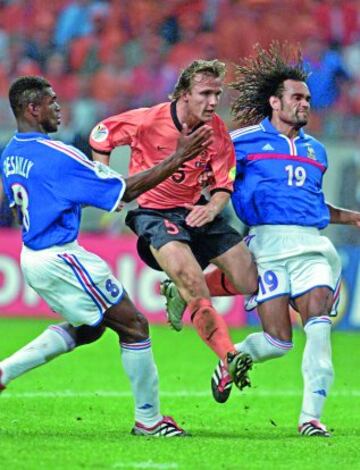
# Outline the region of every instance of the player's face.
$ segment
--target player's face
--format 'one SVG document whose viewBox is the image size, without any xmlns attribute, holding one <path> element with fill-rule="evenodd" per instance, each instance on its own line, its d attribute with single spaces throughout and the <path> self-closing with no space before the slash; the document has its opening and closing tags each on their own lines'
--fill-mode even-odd
<svg viewBox="0 0 360 470">
<path fill-rule="evenodd" d="M 306 125 L 309 119 L 310 107 L 310 93 L 308 87 L 305 82 L 290 80 L 286 80 L 284 83 L 284 89 L 283 94 L 280 100 L 280 104 L 278 112 L 278 117 L 283 123 L 296 128 L 300 128 Z"/>
<path fill-rule="evenodd" d="M 189 91 L 184 94 L 183 98 L 187 105 L 187 121 L 194 124 L 201 122 L 205 123 L 210 121 L 212 118 L 219 102 L 222 91 L 223 82 L 221 78 L 217 78 L 212 75 L 200 73 L 194 76 L 191 88 Z"/>
<path fill-rule="evenodd" d="M 53 89 L 49 87 L 46 94 L 43 98 L 39 108 L 38 121 L 44 132 L 47 133 L 56 132 L 61 122 L 60 106 L 57 101 L 57 97 Z"/>
</svg>

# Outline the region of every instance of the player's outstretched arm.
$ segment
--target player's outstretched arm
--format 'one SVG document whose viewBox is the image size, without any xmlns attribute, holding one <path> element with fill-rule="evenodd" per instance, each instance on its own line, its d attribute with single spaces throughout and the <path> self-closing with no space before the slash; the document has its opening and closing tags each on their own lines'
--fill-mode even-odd
<svg viewBox="0 0 360 470">
<path fill-rule="evenodd" d="M 213 131 L 211 127 L 204 125 L 191 134 L 187 134 L 188 130 L 185 124 L 183 130 L 178 140 L 176 152 L 157 165 L 147 170 L 126 178 L 126 188 L 122 201 L 129 202 L 138 197 L 138 196 L 154 187 L 170 176 L 186 161 L 195 157 L 211 144 Z"/>
<path fill-rule="evenodd" d="M 330 213 L 330 223 L 339 224 L 354 225 L 360 227 L 360 212 L 345 209 L 336 207 L 328 203 L 327 203 Z"/>
</svg>

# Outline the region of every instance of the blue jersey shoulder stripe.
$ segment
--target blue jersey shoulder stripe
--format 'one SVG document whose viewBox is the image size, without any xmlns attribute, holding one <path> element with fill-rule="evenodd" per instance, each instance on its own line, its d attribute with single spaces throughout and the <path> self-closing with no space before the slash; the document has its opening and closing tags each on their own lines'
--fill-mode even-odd
<svg viewBox="0 0 360 470">
<path fill-rule="evenodd" d="M 257 129 L 261 126 L 257 125 L 253 125 L 251 126 L 244 127 L 242 128 L 236 129 L 230 132 L 230 135 L 236 135 L 246 133 L 251 130 L 253 129 Z"/>
<path fill-rule="evenodd" d="M 39 139 L 38 142 L 54 149 L 68 156 L 89 168 L 94 169 L 95 164 L 91 161 L 83 154 L 77 151 L 72 147 L 66 145 L 58 141 L 54 141 L 43 139 Z"/>
<path fill-rule="evenodd" d="M 261 130 L 261 126 L 257 125 L 253 126 L 251 126 L 244 128 L 239 129 L 231 132 L 230 135 L 231 139 L 233 140 L 237 138 L 238 137 L 252 133 Z"/>
<path fill-rule="evenodd" d="M 15 140 L 21 142 L 38 141 L 39 139 L 39 137 L 23 138 L 17 137 L 19 136 L 14 135 L 13 138 Z"/>
</svg>

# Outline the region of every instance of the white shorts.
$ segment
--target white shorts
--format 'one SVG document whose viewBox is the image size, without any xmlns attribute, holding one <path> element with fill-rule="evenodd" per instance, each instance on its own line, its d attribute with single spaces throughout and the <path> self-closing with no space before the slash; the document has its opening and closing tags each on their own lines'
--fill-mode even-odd
<svg viewBox="0 0 360 470">
<path fill-rule="evenodd" d="M 341 265 L 340 259 L 332 243 L 327 237 L 321 236 L 318 229 L 310 227 L 274 225 L 265 225 L 251 228 L 248 238 L 248 245 L 255 258 L 259 274 L 259 289 L 257 297 L 258 304 L 279 296 L 288 295 L 292 300 L 317 287 L 329 287 L 334 293 L 334 306 L 337 306 L 340 287 Z"/>
<path fill-rule="evenodd" d="M 48 303 L 52 310 L 60 314 L 70 323 L 75 326 L 84 325 L 95 325 L 101 322 L 105 311 L 113 305 L 118 303 L 124 294 L 124 290 L 121 284 L 113 275 L 109 267 L 101 258 L 79 246 L 76 241 L 68 244 L 35 251 L 23 246 L 21 254 L 21 266 L 26 282 Z"/>
</svg>

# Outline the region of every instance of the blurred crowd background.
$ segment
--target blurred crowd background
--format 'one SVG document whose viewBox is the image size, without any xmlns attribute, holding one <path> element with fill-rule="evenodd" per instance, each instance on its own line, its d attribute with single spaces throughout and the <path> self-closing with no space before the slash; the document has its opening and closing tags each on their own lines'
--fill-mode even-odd
<svg viewBox="0 0 360 470">
<path fill-rule="evenodd" d="M 30 74 L 43 75 L 53 84 L 62 106 L 63 123 L 58 138 L 75 145 L 89 154 L 88 135 L 93 125 L 104 117 L 135 107 L 149 106 L 166 100 L 174 85 L 180 70 L 197 58 L 211 59 L 218 58 L 229 64 L 227 81 L 231 81 L 233 73 L 232 64 L 252 53 L 254 44 L 266 46 L 274 39 L 301 44 L 306 65 L 311 72 L 308 83 L 312 93 L 312 118 L 308 130 L 329 144 L 330 163 L 335 167 L 328 184 L 331 201 L 360 211 L 360 154 L 358 150 L 360 142 L 360 1 L 332 0 L 101 0 L 0 0 L 0 149 L 4 146 L 14 131 L 15 123 L 9 109 L 7 95 L 10 82 L 17 76 Z M 112 229 L 111 217 L 90 215 L 85 218 L 85 229 Z M 235 127 L 229 114 L 230 94 L 225 92 L 219 112 L 231 128 Z M 352 229 L 342 229 L 340 243 L 358 243 L 359 234 Z M 12 221 L 5 204 L 0 202 L 1 210 L 0 225 L 11 225 Z M 126 171 L 125 163 L 120 170 Z"/>
</svg>

